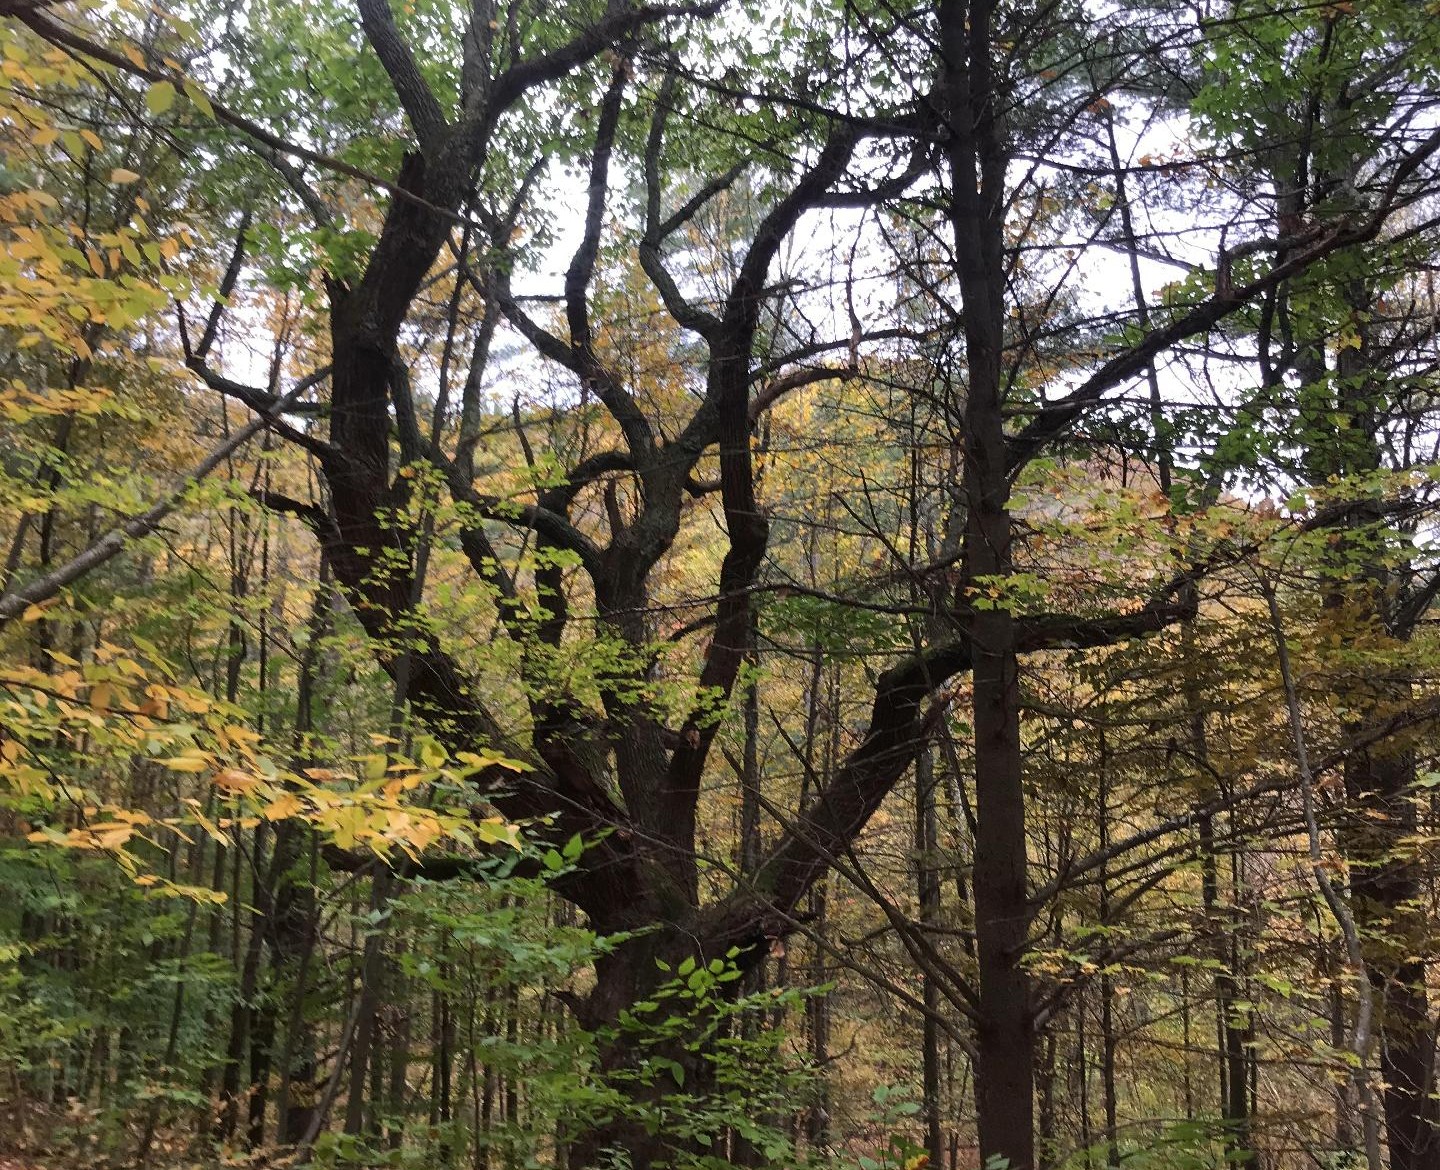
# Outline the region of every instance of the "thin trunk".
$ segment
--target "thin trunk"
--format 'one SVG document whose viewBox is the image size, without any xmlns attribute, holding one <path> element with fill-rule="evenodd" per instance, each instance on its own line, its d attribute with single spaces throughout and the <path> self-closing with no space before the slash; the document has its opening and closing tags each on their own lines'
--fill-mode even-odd
<svg viewBox="0 0 1440 1170">
<path fill-rule="evenodd" d="M 1182 1051 L 1184 1055 L 1182 1070 L 1182 1100 L 1184 1116 L 1188 1123 L 1195 1119 L 1195 1106 L 1191 1056 L 1194 1051 L 1193 1044 L 1189 968 L 1183 966 L 1180 973 L 1181 994 Z"/>
<path fill-rule="evenodd" d="M 282 973 L 294 972 L 289 988 L 291 1006 L 280 1058 L 280 1082 L 277 1106 L 277 1142 L 286 1147 L 299 1144 L 312 1127 L 315 1112 L 312 1104 L 318 1071 L 313 1028 L 305 1013 L 311 963 L 317 940 L 314 895 L 318 874 L 318 849 L 310 837 L 308 881 L 298 881 L 282 885 L 276 917 L 275 970 Z M 297 1103 L 292 1095 L 295 1083 L 304 1086 L 304 1103 Z M 277 830 L 277 850 L 279 854 L 286 825 Z M 300 827 L 292 825 L 297 841 L 302 839 Z M 286 899 L 287 890 L 296 895 Z"/>
<path fill-rule="evenodd" d="M 479 1121 L 477 1132 L 480 1136 L 477 1142 L 476 1166 L 482 1170 L 489 1170 L 491 1165 L 490 1150 L 495 1123 L 498 1074 L 492 1063 L 487 1061 L 482 1067 L 483 1083 L 478 1107 Z M 483 1019 L 484 1034 L 488 1037 L 496 1035 L 496 1024 L 495 1006 L 497 995 L 495 988 L 487 988 L 485 995 L 485 1009 Z M 472 1060 L 477 1046 L 471 1041 Z"/>
<path fill-rule="evenodd" d="M 926 747 L 915 760 L 916 796 L 914 842 L 919 921 L 922 930 L 939 924 L 940 886 L 936 865 L 937 832 L 935 802 L 935 765 L 933 751 Z M 941 1004 L 940 992 L 927 968 L 921 972 L 922 992 L 925 1009 L 922 1025 L 922 1116 L 925 1127 L 925 1145 L 932 1165 L 939 1167 L 943 1153 L 942 1126 L 942 1095 L 940 1051 L 941 1033 L 936 1020 Z"/>
<path fill-rule="evenodd" d="M 1221 965 L 1215 976 L 1215 988 L 1219 1052 L 1221 1111 L 1228 1151 L 1227 1157 L 1237 1165 L 1248 1165 L 1255 1161 L 1251 1128 L 1251 1113 L 1245 1057 L 1246 1023 L 1242 1021 L 1239 969 L 1241 943 L 1239 916 L 1233 904 L 1228 911 L 1220 906 L 1218 890 L 1218 858 L 1216 854 L 1212 820 L 1206 816 L 1201 823 L 1203 899 L 1213 928 L 1219 931 L 1217 942 Z M 1232 881 L 1232 900 L 1238 895 Z"/>
<path fill-rule="evenodd" d="M 304 827 L 288 819 L 277 824 L 270 886 L 275 900 L 270 935 L 275 993 L 268 998 L 268 1011 L 278 1014 L 283 992 L 288 994 L 290 1006 L 279 1063 L 280 1076 L 276 1124 L 277 1141 L 284 1147 L 300 1142 L 312 1123 L 313 1107 L 294 1103 L 291 1092 L 295 1081 L 305 1086 L 305 1101 L 311 1101 L 317 1072 L 313 1028 L 304 1011 L 312 953 L 316 944 L 318 859 L 315 842 Z M 329 629 L 334 602 L 328 559 L 322 553 L 318 569 L 318 581 L 307 625 L 307 640 L 298 666 L 292 757 L 297 771 L 313 763 L 310 740 L 315 724 L 316 695 L 320 684 L 321 644 Z M 306 874 L 297 872 L 307 853 L 309 862 Z M 274 1022 L 265 1026 L 273 1034 Z"/>
<path fill-rule="evenodd" d="M 1037 1128 L 1039 1165 L 1045 1170 L 1049 1170 L 1057 1164 L 1059 1137 L 1056 1101 L 1057 1061 L 1057 1039 L 1053 1024 L 1046 1029 L 1038 1069 L 1038 1101 Z M 939 1161 L 932 1159 L 932 1165 L 940 1165 Z"/>
<path fill-rule="evenodd" d="M 242 1073 L 250 1050 L 252 1029 L 266 929 L 262 911 L 251 915 L 251 929 L 244 953 L 240 981 L 232 1008 L 229 1036 L 221 1084 L 222 1109 L 217 1127 L 217 1136 L 223 1140 L 232 1137 L 238 1125 L 240 1105 Z M 260 878 L 266 826 L 263 822 L 256 830 L 253 843 L 256 880 Z M 239 897 L 239 858 L 238 853 L 233 892 L 237 927 L 243 904 Z M 262 900 L 257 894 L 251 894 L 255 901 Z"/>
<path fill-rule="evenodd" d="M 1116 1063 L 1117 1041 L 1113 1013 L 1114 989 L 1108 965 L 1101 970 L 1099 982 L 1101 1046 L 1101 1075 L 1107 1167 L 1117 1167 L 1121 1164 L 1118 1138 Z M 1098 764 L 1099 785 L 1097 817 L 1099 847 L 1102 852 L 1109 848 L 1109 771 L 1108 746 L 1102 730 L 1099 741 Z M 1108 867 L 1102 865 L 1098 878 L 1098 921 L 1104 926 L 1112 926 Z"/>
<path fill-rule="evenodd" d="M 388 903 L 389 880 L 388 871 L 380 870 L 374 879 L 372 887 L 370 920 L 372 924 L 364 940 L 355 1008 L 354 1040 L 350 1055 L 349 1084 L 344 1132 L 349 1135 L 360 1135 L 365 1128 L 366 1078 L 376 1038 L 376 1023 L 381 989 L 383 957 L 383 932 L 379 927 Z"/>
<path fill-rule="evenodd" d="M 1357 1011 L 1346 1045 L 1353 1058 L 1351 1072 L 1361 1107 L 1361 1122 L 1368 1170 L 1382 1170 L 1380 1123 L 1368 1067 L 1375 1017 L 1375 993 L 1370 983 L 1359 930 L 1352 910 L 1330 878 L 1324 857 L 1315 803 L 1314 779 L 1311 773 L 1299 699 L 1276 593 L 1270 582 L 1261 581 L 1269 613 L 1299 779 L 1311 874 L 1342 935 L 1349 967 L 1356 977 Z"/>
<path fill-rule="evenodd" d="M 1076 1053 L 1074 1069 L 1078 1084 L 1078 1108 L 1082 1149 L 1087 1170 L 1093 1165 L 1093 1147 L 1094 1143 L 1089 1090 L 1089 1060 L 1087 1048 L 1087 1024 L 1088 996 L 1083 987 L 1077 995 L 1075 1005 L 1076 1027 Z"/>
<path fill-rule="evenodd" d="M 760 859 L 761 772 L 759 751 L 760 705 L 758 670 L 758 616 L 752 612 L 746 650 L 746 659 L 750 674 L 742 695 L 742 711 L 744 734 L 740 770 L 741 792 L 739 846 L 739 870 L 743 882 L 752 882 Z M 730 1162 L 737 1167 L 760 1166 L 764 1152 L 741 1134 L 732 1130 L 729 1136 Z M 745 994 L 760 994 L 766 990 L 768 964 L 763 961 L 754 965 L 743 979 Z M 762 1023 L 753 1013 L 746 1013 L 738 1022 L 742 1042 L 753 1042 Z"/>
<path fill-rule="evenodd" d="M 181 1026 L 183 1018 L 185 982 L 184 977 L 177 979 L 168 1028 L 166 1044 L 160 1064 L 160 1075 L 167 1076 L 171 1073 L 178 1052 Z M 146 1165 L 156 1132 L 160 1114 L 161 1100 L 157 1098 L 147 1111 L 136 1153 L 135 1165 L 142 1168 Z M 187 914 L 185 931 L 180 943 L 178 958 L 182 973 L 189 960 L 198 912 L 198 904 L 193 902 Z"/>
<path fill-rule="evenodd" d="M 343 1027 L 331 1075 L 327 1080 L 324 1092 L 310 1117 L 310 1123 L 297 1145 L 295 1164 L 300 1167 L 309 1164 L 312 1147 L 326 1123 L 345 1079 L 345 1073 L 353 1048 L 364 1003 L 364 986 L 374 978 L 374 972 L 362 965 L 360 973 L 361 993 L 353 1004 Z M 378 946 L 372 956 L 378 958 Z"/>
<path fill-rule="evenodd" d="M 1355 1111 L 1357 1103 L 1354 1098 L 1353 1083 L 1348 1077 L 1335 1085 L 1336 1118 L 1335 1125 L 1335 1141 L 1337 1151 L 1354 1151 L 1358 1140 L 1358 1134 L 1355 1124 Z M 1349 1029 L 1349 1022 L 1344 993 L 1344 982 L 1340 972 L 1335 970 L 1330 977 L 1330 1043 L 1337 1052 L 1343 1049 Z"/>
<path fill-rule="evenodd" d="M 1221 906 L 1219 882 L 1220 860 L 1212 815 L 1198 817 L 1198 841 L 1201 869 L 1202 904 L 1207 931 L 1214 941 L 1214 957 L 1219 964 L 1214 975 L 1217 1087 L 1227 1164 L 1241 1167 L 1253 1164 L 1249 1099 L 1244 1072 L 1244 1027 L 1237 1018 L 1237 973 L 1239 957 L 1238 917 Z M 1208 780 L 1210 765 L 1208 733 L 1193 658 L 1193 633 L 1187 628 L 1184 644 L 1186 655 L 1193 659 L 1182 690 L 1189 724 L 1190 747 L 1203 780 Z"/>
<path fill-rule="evenodd" d="M 453 1143 L 450 1126 L 454 1116 L 453 1079 L 457 1028 L 450 982 L 454 973 L 448 959 L 448 931 L 442 930 L 436 944 L 436 952 L 439 957 L 438 984 L 433 997 L 434 1032 L 435 1036 L 432 1105 L 433 1122 L 440 1131 L 439 1160 L 442 1166 L 449 1166 L 453 1157 Z"/>
<path fill-rule="evenodd" d="M 224 656 L 224 694 L 227 704 L 237 705 L 248 643 L 244 635 L 244 599 L 249 589 L 239 532 L 243 515 L 235 508 L 230 509 L 227 528 L 230 602 Z M 226 1051 L 216 1071 L 206 1074 L 206 1093 L 212 1076 L 218 1072 L 221 1109 L 215 1120 L 214 1137 L 223 1141 L 232 1136 L 236 1125 L 240 1070 L 237 1044 L 244 1045 L 244 1031 L 248 1031 L 248 1008 L 243 989 L 238 989 L 231 1009 Z M 239 896 L 242 856 L 237 846 L 217 846 L 212 883 L 214 889 L 225 894 L 222 904 L 230 910 L 232 928 L 229 939 L 228 956 L 243 968 L 239 981 L 243 988 L 245 979 L 239 943 L 243 904 Z M 224 910 L 218 905 L 210 924 L 210 950 L 219 953 L 224 933 Z M 229 412 L 223 405 L 221 413 L 222 432 L 229 437 Z M 227 889 L 227 861 L 234 855 Z M 235 472 L 233 461 L 228 469 L 233 480 Z"/>
<path fill-rule="evenodd" d="M 829 995 L 811 997 L 807 1002 L 809 1041 L 809 1054 L 816 1068 L 825 1068 L 830 1059 L 831 1007 Z M 823 1081 L 820 1092 L 807 1117 L 806 1136 L 812 1150 L 823 1150 L 829 1146 L 831 1139 L 830 1095 Z M 812 891 L 810 905 L 816 936 L 821 944 L 828 940 L 829 924 L 828 880 L 821 880 Z M 827 974 L 823 945 L 817 944 L 811 950 L 808 972 L 805 976 L 812 986 L 818 986 L 827 980 Z"/>
</svg>

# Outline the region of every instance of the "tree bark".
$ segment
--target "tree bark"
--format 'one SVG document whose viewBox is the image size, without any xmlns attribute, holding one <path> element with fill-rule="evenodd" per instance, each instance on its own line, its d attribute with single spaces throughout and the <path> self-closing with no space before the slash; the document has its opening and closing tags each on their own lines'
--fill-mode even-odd
<svg viewBox="0 0 1440 1170">
<path fill-rule="evenodd" d="M 973 874 L 980 1010 L 976 1033 L 976 1102 L 981 1160 L 1006 1159 L 1010 1170 L 1034 1170 L 1034 1056 L 1029 982 L 1023 964 L 1029 919 L 1016 625 L 1002 590 L 1012 570 L 1009 455 L 1004 425 L 1002 369 L 1004 281 L 1003 246 L 1005 154 L 998 108 L 1002 97 L 992 68 L 994 8 L 992 0 L 941 0 L 938 9 L 951 223 L 963 309 L 967 373 L 963 484 L 967 510 L 963 547 L 965 571 L 958 600 L 972 652 L 976 811 L 978 826 Z"/>
</svg>

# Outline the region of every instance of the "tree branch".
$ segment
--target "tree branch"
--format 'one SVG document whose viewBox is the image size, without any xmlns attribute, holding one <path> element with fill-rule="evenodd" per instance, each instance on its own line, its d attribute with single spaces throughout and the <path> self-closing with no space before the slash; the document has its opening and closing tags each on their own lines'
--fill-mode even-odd
<svg viewBox="0 0 1440 1170">
<path fill-rule="evenodd" d="M 211 451 L 195 468 L 175 481 L 164 497 L 144 512 L 111 530 L 68 561 L 20 588 L 0 596 L 0 629 L 31 606 L 48 600 L 122 552 L 128 542 L 149 535 L 181 505 L 192 487 L 203 480 L 256 434 L 273 425 L 293 400 L 308 387 L 303 382 Z"/>
<path fill-rule="evenodd" d="M 609 168 L 630 63 L 624 58 L 617 60 L 601 104 L 590 164 L 583 235 L 567 270 L 564 287 L 571 346 L 588 354 L 593 353 L 592 336 L 587 300 L 588 288 L 593 275 L 603 229 Z"/>
<path fill-rule="evenodd" d="M 826 866 L 825 853 L 838 853 L 847 848 L 911 764 L 929 734 L 924 703 L 941 685 L 972 666 L 971 646 L 964 634 L 899 663 L 882 674 L 877 682 L 869 725 L 862 743 L 843 761 L 812 809 L 799 822 L 802 832 L 787 835 L 762 864 L 759 886 L 768 889 L 777 906 L 793 909 Z M 1197 604 L 1188 574 L 1169 582 L 1144 608 L 1131 614 L 1086 618 L 1063 615 L 1040 615 L 1016 618 L 1016 645 L 1021 652 L 1102 646 L 1151 633 L 1194 616 Z"/>
<path fill-rule="evenodd" d="M 1107 392 L 1124 381 L 1143 372 L 1155 357 L 1175 344 L 1208 329 L 1259 296 L 1298 275 L 1335 252 L 1376 239 L 1393 212 L 1404 182 L 1427 160 L 1440 151 L 1440 129 L 1435 130 L 1397 164 L 1374 212 L 1357 225 L 1343 219 L 1323 230 L 1308 247 L 1300 248 L 1261 276 L 1239 287 L 1219 288 L 1213 296 L 1166 325 L 1151 330 L 1140 342 L 1101 365 L 1081 386 L 1057 402 L 1044 406 L 1034 419 L 1009 440 L 1009 465 L 1012 474 L 1068 429 L 1087 410 L 1097 404 Z M 1287 241 L 1260 241 L 1256 247 L 1278 247 Z"/>
<path fill-rule="evenodd" d="M 361 23 L 367 39 L 379 59 L 410 122 L 423 151 L 431 155 L 441 146 L 450 128 L 438 101 L 423 77 L 409 47 L 400 35 L 387 0 L 358 0 Z"/>
</svg>

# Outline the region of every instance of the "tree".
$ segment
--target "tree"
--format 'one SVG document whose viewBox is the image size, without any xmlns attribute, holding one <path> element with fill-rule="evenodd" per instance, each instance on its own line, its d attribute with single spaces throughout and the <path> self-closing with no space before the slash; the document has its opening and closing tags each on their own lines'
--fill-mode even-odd
<svg viewBox="0 0 1440 1170">
<path fill-rule="evenodd" d="M 271 432 L 312 461 L 317 490 L 255 487 L 271 510 L 305 525 L 391 684 L 392 732 L 421 720 L 453 759 L 475 759 L 473 784 L 507 816 L 555 846 L 585 842 L 552 886 L 612 941 L 577 1011 L 592 1033 L 609 1037 L 599 1062 L 621 1078 L 646 1059 L 620 1028 L 666 971 L 733 958 L 743 969 L 801 926 L 802 906 L 937 736 L 958 675 L 970 675 L 975 821 L 975 1041 L 979 1151 L 1021 1170 L 1035 1166 L 1034 1042 L 1040 1012 L 1026 962 L 1042 894 L 1029 887 L 1022 659 L 1055 648 L 1106 647 L 1191 618 L 1212 564 L 1234 554 L 1196 542 L 1157 568 L 1146 552 L 1136 587 L 1055 610 L 1017 568 L 1016 478 L 1113 425 L 1156 425 L 1144 445 L 1165 450 L 1164 418 L 1153 400 L 1138 423 L 1111 408 L 1166 357 L 1211 340 L 1326 264 L 1345 263 L 1430 190 L 1439 134 L 1392 134 L 1369 156 L 1365 191 L 1232 243 L 1226 227 L 1195 241 L 1205 260 L 1161 303 L 1146 305 L 1141 281 L 1094 319 L 1074 285 L 1085 247 L 1149 248 L 1135 233 L 1132 190 L 1103 190 L 1149 170 L 1116 162 L 1115 111 L 1172 119 L 1196 63 L 1273 24 L 1239 10 L 1218 23 L 1157 3 L 1145 35 L 1122 34 L 1112 14 L 1061 4 L 1033 13 L 988 0 L 943 0 L 931 9 L 740 13 L 720 1 L 569 6 L 562 14 L 483 3 L 396 15 L 384 0 L 358 0 L 360 41 L 347 11 L 323 10 L 295 36 L 366 62 L 346 81 L 364 93 L 309 93 L 301 71 L 229 78 L 233 93 L 206 93 L 203 54 L 189 68 L 141 47 L 99 42 L 51 6 L 13 6 L 7 14 L 162 114 L 181 98 L 206 119 L 176 132 L 232 166 L 235 142 L 268 165 L 263 231 L 229 207 L 218 208 L 237 237 L 226 312 L 175 332 L 188 366 L 211 390 L 262 414 Z M 720 767 L 714 747 L 775 586 L 776 558 L 755 431 L 788 395 L 885 375 L 885 358 L 931 346 L 944 355 L 944 384 L 906 388 L 938 395 L 955 456 L 946 463 L 945 527 L 955 537 L 941 565 L 897 555 L 923 617 L 871 678 L 847 677 L 848 703 L 868 713 L 787 813 L 757 779 L 744 864 L 721 881 L 700 837 L 702 798 Z M 245 330 L 243 272 L 304 284 L 316 368 L 252 387 L 207 342 L 218 329 Z M 907 267 L 937 306 L 939 343 L 900 307 L 856 307 L 860 254 L 884 245 L 885 216 L 948 234 L 939 256 Z M 529 291 L 554 159 L 573 160 L 585 189 L 563 287 L 549 298 Z M 817 212 L 857 211 L 882 224 L 880 239 L 857 230 L 843 287 L 845 320 L 801 262 L 786 268 L 781 253 L 819 222 Z M 614 287 L 643 271 L 673 369 L 658 389 L 626 357 L 625 323 L 610 313 Z M 550 455 L 531 436 L 543 425 L 528 385 L 503 428 L 486 388 L 522 384 L 532 368 L 495 352 L 496 338 L 516 338 L 556 373 Z M 349 1128 L 359 1129 L 382 943 L 372 934 L 359 967 Z M 630 1120 L 601 1124 L 573 1144 L 573 1165 L 620 1144 L 643 1167 L 667 1156 L 665 1137 Z M 705 258 L 695 237 L 706 214 L 745 183 L 755 211 Z M 272 29 L 236 29 L 202 7 L 198 37 L 231 36 L 226 57 L 268 63 Z M 667 572 L 684 542 L 716 520 L 724 533 L 700 588 Z M 715 1049 L 677 1039 L 661 1054 L 691 1087 L 715 1070 Z M 465 857 L 397 862 L 396 877 L 465 877 Z M 1233 144 L 1220 138 L 1172 169 L 1198 183 Z M 466 572 L 468 612 L 446 611 L 438 584 Z M 1240 197 L 1218 209 L 1244 230 L 1269 219 Z M 466 631 L 491 628 L 504 651 L 475 653 Z M 1426 46 L 1386 8 L 1407 56 Z M 306 127 L 307 145 L 273 131 L 284 116 Z M 630 1076 L 641 1105 L 670 1087 Z M 695 651 L 693 668 L 676 665 L 670 645 Z M 755 845 L 757 807 L 775 829 Z M 354 852 L 331 852 L 337 866 L 359 868 Z"/>
</svg>

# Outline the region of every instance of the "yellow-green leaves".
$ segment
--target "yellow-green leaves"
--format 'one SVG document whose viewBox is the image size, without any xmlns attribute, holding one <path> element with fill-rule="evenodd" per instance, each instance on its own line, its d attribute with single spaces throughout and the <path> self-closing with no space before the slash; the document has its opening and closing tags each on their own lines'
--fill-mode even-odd
<svg viewBox="0 0 1440 1170">
<path fill-rule="evenodd" d="M 200 85 L 188 78 L 184 78 L 181 83 L 187 97 L 192 104 L 208 118 L 214 119 L 215 115 L 213 105 Z"/>
<path fill-rule="evenodd" d="M 478 766 L 521 768 L 522 764 L 490 751 L 452 764 L 441 744 L 422 736 L 415 762 L 381 750 L 297 772 L 277 766 L 242 713 L 176 680 L 171 667 L 116 645 L 101 643 L 85 663 L 53 650 L 50 670 L 11 666 L 0 673 L 0 805 L 41 824 L 26 833 L 30 843 L 107 854 L 144 885 L 155 885 L 150 872 L 159 853 L 203 836 L 229 848 L 240 831 L 278 820 L 299 819 L 341 848 L 386 856 L 398 851 L 413 859 L 444 840 L 468 848 L 520 845 L 519 827 L 481 807 L 435 799 L 438 792 L 455 793 Z M 170 810 L 137 810 L 101 797 L 104 786 L 68 753 L 81 744 L 91 759 L 130 759 L 131 767 L 173 774 L 167 785 L 179 798 Z"/>
<path fill-rule="evenodd" d="M 177 91 L 173 82 L 166 80 L 162 80 L 152 84 L 147 91 L 145 97 L 145 104 L 148 111 L 153 115 L 159 116 L 165 113 L 173 106 Z"/>
</svg>

